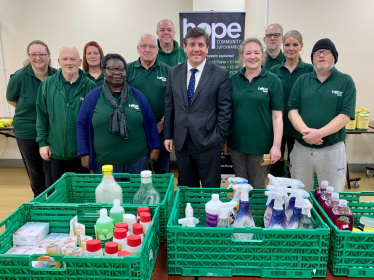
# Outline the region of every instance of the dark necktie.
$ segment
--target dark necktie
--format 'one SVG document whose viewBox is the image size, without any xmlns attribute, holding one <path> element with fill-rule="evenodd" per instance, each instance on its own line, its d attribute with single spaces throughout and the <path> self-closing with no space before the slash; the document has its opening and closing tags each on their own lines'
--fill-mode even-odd
<svg viewBox="0 0 374 280">
<path fill-rule="evenodd" d="M 199 70 L 195 68 L 193 68 L 189 71 L 191 71 L 191 76 L 189 82 L 187 93 L 188 93 L 188 99 L 189 105 L 190 105 L 193 99 L 194 94 L 195 90 L 195 73 Z"/>
</svg>

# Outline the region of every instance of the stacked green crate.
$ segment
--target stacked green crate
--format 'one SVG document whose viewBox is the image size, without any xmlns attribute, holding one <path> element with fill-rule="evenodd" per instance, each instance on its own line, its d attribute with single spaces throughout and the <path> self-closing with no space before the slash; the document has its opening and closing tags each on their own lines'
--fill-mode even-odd
<svg viewBox="0 0 374 280">
<path fill-rule="evenodd" d="M 27 222 L 47 222 L 50 226 L 50 232 L 54 232 L 69 233 L 70 220 L 77 215 L 78 221 L 86 226 L 86 234 L 89 236 L 94 236 L 94 225 L 99 216 L 98 211 L 102 208 L 111 209 L 106 203 L 102 205 L 98 204 L 74 205 L 59 206 L 54 204 L 42 205 L 23 204 L 13 213 L 0 223 L 0 228 L 4 226 L 5 228 L 4 232 L 0 234 L 0 279 L 14 280 L 25 279 L 65 279 L 94 279 L 121 280 L 125 279 L 132 280 L 145 280 L 150 279 L 155 262 L 159 247 L 159 207 L 155 206 L 149 206 L 152 218 L 152 222 L 138 254 L 130 257 L 107 257 L 75 256 L 53 255 L 56 261 L 62 262 L 61 268 L 35 268 L 30 263 L 42 255 L 14 255 L 4 254 L 13 246 L 12 235 L 23 225 Z M 126 213 L 136 214 L 137 206 L 131 205 L 124 205 Z"/>
<path fill-rule="evenodd" d="M 180 274 L 184 276 L 218 276 L 229 277 L 237 275 L 286 278 L 301 278 L 322 277 L 326 275 L 329 234 L 329 228 L 312 208 L 312 218 L 314 229 L 263 229 L 263 215 L 266 208 L 267 198 L 264 194 L 264 190 L 251 190 L 250 208 L 257 228 L 205 228 L 205 205 L 211 198 L 211 194 L 218 193 L 222 202 L 229 202 L 232 198 L 232 190 L 222 189 L 205 189 L 180 187 L 177 192 L 172 212 L 168 224 L 168 274 Z M 178 223 L 178 219 L 183 218 L 187 202 L 191 204 L 194 209 L 194 216 L 201 221 L 195 228 L 181 227 Z M 249 241 L 236 240 L 232 239 L 232 233 L 254 233 L 253 239 Z"/>
<path fill-rule="evenodd" d="M 374 278 L 374 233 L 359 232 L 355 232 L 340 230 L 336 227 L 316 200 L 313 195 L 313 191 L 310 192 L 313 204 L 324 217 L 327 224 L 331 230 L 330 244 L 328 262 L 328 266 L 333 275 L 341 275 L 351 277 L 363 277 Z M 348 201 L 348 206 L 352 210 L 354 217 L 354 226 L 357 227 L 359 220 L 362 216 L 369 216 L 374 217 L 374 192 L 342 192 L 338 194 L 340 199 L 344 199 Z"/>
<path fill-rule="evenodd" d="M 96 188 L 100 183 L 102 179 L 102 175 L 86 174 L 65 173 L 56 183 L 43 193 L 29 202 L 37 205 L 46 203 L 51 204 L 72 204 L 95 203 L 95 192 Z M 152 204 L 160 207 L 160 241 L 164 243 L 166 236 L 166 225 L 173 205 L 174 197 L 174 174 L 168 174 L 159 175 L 155 174 L 152 175 L 152 181 L 153 185 L 160 194 L 160 198 L 161 202 L 157 204 Z M 132 204 L 134 196 L 139 189 L 141 182 L 140 174 L 133 175 L 127 174 L 113 174 L 115 178 L 123 180 L 128 180 L 128 182 L 118 182 L 123 191 L 123 203 Z M 52 189 L 56 189 L 50 196 L 46 197 L 47 192 Z"/>
</svg>

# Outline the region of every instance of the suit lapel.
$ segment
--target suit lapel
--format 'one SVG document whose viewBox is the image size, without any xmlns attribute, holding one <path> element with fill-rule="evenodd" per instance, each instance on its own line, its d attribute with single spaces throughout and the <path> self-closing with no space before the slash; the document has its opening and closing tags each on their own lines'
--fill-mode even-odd
<svg viewBox="0 0 374 280">
<path fill-rule="evenodd" d="M 201 76 L 195 92 L 194 95 L 191 105 L 197 97 L 198 95 L 209 79 L 213 72 L 213 66 L 211 62 L 207 60 L 205 65 Z"/>
<path fill-rule="evenodd" d="M 188 101 L 187 86 L 187 62 L 186 62 L 181 65 L 181 69 L 179 78 L 181 89 L 182 99 L 183 99 L 186 106 L 189 107 Z"/>
</svg>

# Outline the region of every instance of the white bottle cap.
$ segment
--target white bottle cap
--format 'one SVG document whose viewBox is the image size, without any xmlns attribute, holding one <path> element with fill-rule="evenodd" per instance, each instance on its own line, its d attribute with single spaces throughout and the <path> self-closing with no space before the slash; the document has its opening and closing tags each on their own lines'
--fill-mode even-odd
<svg viewBox="0 0 374 280">
<path fill-rule="evenodd" d="M 117 208 L 120 207 L 120 199 L 114 199 L 113 202 L 113 208 Z"/>
<path fill-rule="evenodd" d="M 347 207 L 347 200 L 339 200 L 339 206 Z"/>
<path fill-rule="evenodd" d="M 331 196 L 332 200 L 339 200 L 339 193 L 333 192 Z"/>
<path fill-rule="evenodd" d="M 141 171 L 141 182 L 144 183 L 151 183 L 152 181 L 152 172 L 149 170 L 143 170 L 145 171 Z"/>
<path fill-rule="evenodd" d="M 100 218 L 107 218 L 108 217 L 107 214 L 107 209 L 103 208 L 105 209 L 100 209 Z"/>
<path fill-rule="evenodd" d="M 331 193 L 335 190 L 334 189 L 332 186 L 328 186 L 326 192 Z"/>
<path fill-rule="evenodd" d="M 328 186 L 328 181 L 324 180 L 322 180 L 321 183 L 321 188 L 322 188 L 326 189 Z"/>
<path fill-rule="evenodd" d="M 212 194 L 211 198 L 212 198 L 213 201 L 218 201 L 219 199 L 219 195 L 217 194 Z"/>
</svg>

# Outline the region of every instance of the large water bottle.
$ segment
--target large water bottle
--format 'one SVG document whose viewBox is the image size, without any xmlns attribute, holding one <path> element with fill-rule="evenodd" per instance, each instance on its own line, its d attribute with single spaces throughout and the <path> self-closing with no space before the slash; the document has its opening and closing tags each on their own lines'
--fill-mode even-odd
<svg viewBox="0 0 374 280">
<path fill-rule="evenodd" d="M 153 187 L 152 182 L 152 172 L 148 170 L 146 170 L 141 172 L 141 185 L 138 191 L 135 195 L 133 199 L 133 203 L 136 204 L 153 204 L 160 203 L 160 196 L 158 191 Z"/>
<path fill-rule="evenodd" d="M 123 204 L 123 198 L 122 189 L 114 179 L 113 174 L 113 166 L 111 165 L 104 165 L 103 167 L 102 165 L 103 177 L 101 182 L 98 186 L 95 191 L 96 201 L 96 203 L 107 203 L 112 204 L 114 199 L 118 199 L 120 200 L 120 204 Z"/>
</svg>

